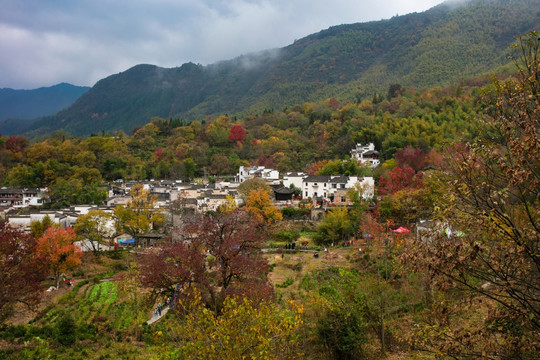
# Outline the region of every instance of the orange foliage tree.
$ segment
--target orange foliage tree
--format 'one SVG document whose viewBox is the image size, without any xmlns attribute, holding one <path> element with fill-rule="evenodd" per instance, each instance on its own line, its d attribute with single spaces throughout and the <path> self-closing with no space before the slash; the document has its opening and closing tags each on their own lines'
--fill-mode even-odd
<svg viewBox="0 0 540 360">
<path fill-rule="evenodd" d="M 82 252 L 80 248 L 72 242 L 76 239 L 75 231 L 70 228 L 56 228 L 52 227 L 47 229 L 44 235 L 38 239 L 37 249 L 38 255 L 44 262 L 52 273 L 56 280 L 57 288 L 59 287 L 59 280 L 62 273 L 80 264 L 81 262 Z"/>
<path fill-rule="evenodd" d="M 282 215 L 280 211 L 277 207 L 273 205 L 268 192 L 261 188 L 250 191 L 250 193 L 246 204 L 246 208 L 247 212 L 254 216 L 262 223 L 270 224 L 282 219 Z"/>
</svg>

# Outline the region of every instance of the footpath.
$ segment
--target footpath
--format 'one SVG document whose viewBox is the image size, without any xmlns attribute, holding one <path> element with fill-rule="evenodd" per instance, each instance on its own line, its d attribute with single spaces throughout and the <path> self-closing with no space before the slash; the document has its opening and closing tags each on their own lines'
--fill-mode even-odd
<svg viewBox="0 0 540 360">
<path fill-rule="evenodd" d="M 151 319 L 150 319 L 146 322 L 149 326 L 150 325 L 156 322 L 162 318 L 168 312 L 169 308 L 169 306 L 165 306 L 161 311 L 161 315 L 155 316 L 153 315 Z"/>
</svg>

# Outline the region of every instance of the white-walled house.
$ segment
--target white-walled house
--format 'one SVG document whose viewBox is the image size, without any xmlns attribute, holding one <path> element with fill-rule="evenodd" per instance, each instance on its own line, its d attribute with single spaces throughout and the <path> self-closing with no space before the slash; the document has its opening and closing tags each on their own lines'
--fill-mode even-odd
<svg viewBox="0 0 540 360">
<path fill-rule="evenodd" d="M 279 171 L 272 169 L 268 169 L 263 166 L 251 166 L 247 167 L 241 166 L 240 165 L 238 174 L 235 178 L 236 182 L 242 183 L 249 178 L 260 178 L 264 180 L 279 180 Z"/>
<path fill-rule="evenodd" d="M 334 202 L 334 197 L 337 192 L 343 193 L 343 191 L 354 187 L 358 184 L 364 191 L 362 195 L 364 199 L 370 198 L 374 196 L 374 181 L 373 177 L 341 176 L 328 176 L 310 175 L 303 179 L 302 190 L 302 196 L 305 198 L 321 198 L 326 201 Z"/>
<path fill-rule="evenodd" d="M 11 207 L 20 208 L 18 207 L 38 206 L 42 205 L 42 190 L 38 189 L 33 189 L 7 188 L 0 188 L 0 206 L 8 208 Z"/>
<path fill-rule="evenodd" d="M 375 145 L 372 143 L 365 145 L 359 144 L 356 144 L 356 148 L 351 150 L 351 159 L 356 160 L 362 163 L 370 164 L 370 166 L 374 168 L 380 164 L 379 156 L 379 152 L 375 150 Z"/>
</svg>

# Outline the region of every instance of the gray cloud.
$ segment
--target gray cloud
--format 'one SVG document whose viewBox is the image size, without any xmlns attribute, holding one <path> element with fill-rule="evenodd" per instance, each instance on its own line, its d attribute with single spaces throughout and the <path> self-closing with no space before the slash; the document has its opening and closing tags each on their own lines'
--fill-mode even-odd
<svg viewBox="0 0 540 360">
<path fill-rule="evenodd" d="M 226 1 L 204 0 L 141 0 L 135 1 L 73 0 L 0 0 L 0 87 L 29 88 L 52 85 L 64 81 L 79 85 L 92 85 L 99 79 L 141 63 L 149 63 L 164 67 L 173 67 L 189 61 L 207 64 L 249 53 L 288 45 L 295 40 L 334 25 L 383 19 L 412 12 L 420 12 L 438 4 L 441 0 L 346 0 L 233 0 Z"/>
</svg>

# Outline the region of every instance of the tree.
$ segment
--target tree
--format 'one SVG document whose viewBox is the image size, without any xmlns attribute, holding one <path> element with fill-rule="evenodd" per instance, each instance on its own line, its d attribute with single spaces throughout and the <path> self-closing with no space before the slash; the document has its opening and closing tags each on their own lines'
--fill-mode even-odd
<svg viewBox="0 0 540 360">
<path fill-rule="evenodd" d="M 282 219 L 282 215 L 278 207 L 274 206 L 267 191 L 262 188 L 255 190 L 251 190 L 246 204 L 245 210 L 252 215 L 256 217 L 259 222 L 265 224 L 271 224 Z"/>
<path fill-rule="evenodd" d="M 268 266 L 260 251 L 264 238 L 260 232 L 255 220 L 242 210 L 238 209 L 228 212 L 197 216 L 186 220 L 181 228 L 177 230 L 182 242 L 162 246 L 162 249 L 143 255 L 140 264 L 143 284 L 153 289 L 156 294 L 163 291 L 169 294 L 179 285 L 187 287 L 191 284 L 196 285 L 201 292 L 205 303 L 217 314 L 220 310 L 227 295 L 243 295 L 253 299 L 262 299 L 272 297 L 272 292 L 266 278 Z"/>
<path fill-rule="evenodd" d="M 304 358 L 297 350 L 298 333 L 302 320 L 303 308 L 290 300 L 285 310 L 269 302 L 256 303 L 247 298 L 235 297 L 228 297 L 225 301 L 221 313 L 217 316 L 206 308 L 199 293 L 194 292 L 193 296 L 180 302 L 177 307 L 179 316 L 173 320 L 172 330 L 165 334 L 163 340 L 166 347 L 173 345 L 178 358 L 219 359 L 229 360 L 244 359 L 291 359 Z"/>
<path fill-rule="evenodd" d="M 337 244 L 342 241 L 346 241 L 351 233 L 351 224 L 348 215 L 348 211 L 346 207 L 338 208 L 340 207 L 335 207 L 328 212 L 317 228 L 317 230 L 321 236 L 321 242 L 325 244 L 333 243 Z"/>
<path fill-rule="evenodd" d="M 273 193 L 272 190 L 266 181 L 262 179 L 258 178 L 250 178 L 242 182 L 238 187 L 238 191 L 242 199 L 243 199 L 246 203 L 252 190 L 257 190 L 262 189 L 267 192 L 271 197 Z"/>
<path fill-rule="evenodd" d="M 94 204 L 99 205 L 106 199 L 107 195 L 106 190 L 99 188 L 98 183 L 84 184 L 82 180 L 75 178 L 65 179 L 60 177 L 49 189 L 49 195 L 51 203 L 51 207 L 56 208 L 61 208 L 69 206 L 73 204 Z"/>
<path fill-rule="evenodd" d="M 43 290 L 41 286 L 41 281 L 45 278 L 46 270 L 42 263 L 37 259 L 36 252 L 36 242 L 33 237 L 11 227 L 6 222 L 0 222 L 0 325 L 13 314 L 13 306 L 17 303 L 22 303 L 31 307 L 38 304 Z"/>
<path fill-rule="evenodd" d="M 421 172 L 416 173 L 412 168 L 408 167 L 403 168 L 399 167 L 394 168 L 386 171 L 384 176 L 379 179 L 379 190 L 382 195 L 392 194 L 400 190 L 407 189 L 416 189 L 423 188 L 423 173 Z"/>
<path fill-rule="evenodd" d="M 36 239 L 42 237 L 46 230 L 51 227 L 56 226 L 48 215 L 45 215 L 41 221 L 37 220 L 38 221 L 32 221 L 30 225 L 31 231 L 32 236 Z"/>
<path fill-rule="evenodd" d="M 238 125 L 234 125 L 230 130 L 230 133 L 228 137 L 229 141 L 238 144 L 243 144 L 245 140 L 247 132 L 244 130 L 242 126 Z"/>
<path fill-rule="evenodd" d="M 500 358 L 536 358 L 540 347 L 540 251 L 540 138 L 538 134 L 540 123 L 540 40 L 538 32 L 532 32 L 520 38 L 514 48 L 519 52 L 515 62 L 518 67 L 517 76 L 504 82 L 494 81 L 492 89 L 485 98 L 486 115 L 483 119 L 485 128 L 481 138 L 468 146 L 458 145 L 453 147 L 440 174 L 442 181 L 449 185 L 445 202 L 444 214 L 450 230 L 442 234 L 434 232 L 429 235 L 429 241 L 415 241 L 403 260 L 421 271 L 428 271 L 435 284 L 442 288 L 461 292 L 469 302 L 476 298 L 481 299 L 490 312 L 478 329 L 456 329 L 457 324 L 446 322 L 442 331 L 453 331 L 452 339 L 438 339 L 437 350 L 457 358 L 466 354 L 470 357 L 490 356 Z"/>
<path fill-rule="evenodd" d="M 377 325 L 377 332 L 381 345 L 381 352 L 386 352 L 386 338 L 388 336 L 385 323 L 388 312 L 391 289 L 388 282 L 392 276 L 393 271 L 391 246 L 395 246 L 395 242 L 389 236 L 390 226 L 394 225 L 390 220 L 384 224 L 380 223 L 370 214 L 366 214 L 363 218 L 359 229 L 362 234 L 369 234 L 369 241 L 366 248 L 368 263 L 363 265 L 375 273 L 376 281 L 369 287 L 372 291 L 369 297 L 372 301 L 372 314 L 373 320 Z"/>
<path fill-rule="evenodd" d="M 53 228 L 51 227 L 45 231 L 44 235 L 37 240 L 37 249 L 38 257 L 44 262 L 55 278 L 58 289 L 61 274 L 77 265 L 81 264 L 82 251 L 79 247 L 73 244 L 76 237 L 74 230 L 70 228 Z"/>
<path fill-rule="evenodd" d="M 131 199 L 126 206 L 117 206 L 113 211 L 114 216 L 117 220 L 116 224 L 118 232 L 126 232 L 135 237 L 137 244 L 139 241 L 139 235 L 150 231 L 157 225 L 161 224 L 164 220 L 163 214 L 155 209 L 156 198 L 150 194 L 150 190 L 145 190 L 141 184 L 136 184 L 131 188 L 130 195 Z"/>
<path fill-rule="evenodd" d="M 101 210 L 91 210 L 86 214 L 78 217 L 74 226 L 75 231 L 79 236 L 83 236 L 90 240 L 92 249 L 96 254 L 100 249 L 100 245 L 104 243 L 106 239 L 111 237 L 114 232 L 114 223 L 112 214 Z"/>
<path fill-rule="evenodd" d="M 400 167 L 409 167 L 417 172 L 423 169 L 427 164 L 426 158 L 427 156 L 425 152 L 421 149 L 413 148 L 412 146 L 408 146 L 403 149 L 396 152 L 395 159 Z"/>
<path fill-rule="evenodd" d="M 356 229 L 358 227 L 363 214 L 363 213 L 369 209 L 369 205 L 370 199 L 365 199 L 364 195 L 368 190 L 366 184 L 361 184 L 357 182 L 353 187 L 347 190 L 346 195 L 347 199 L 352 202 L 352 206 L 349 211 L 349 217 L 351 220 L 351 225 L 352 229 Z"/>
</svg>

